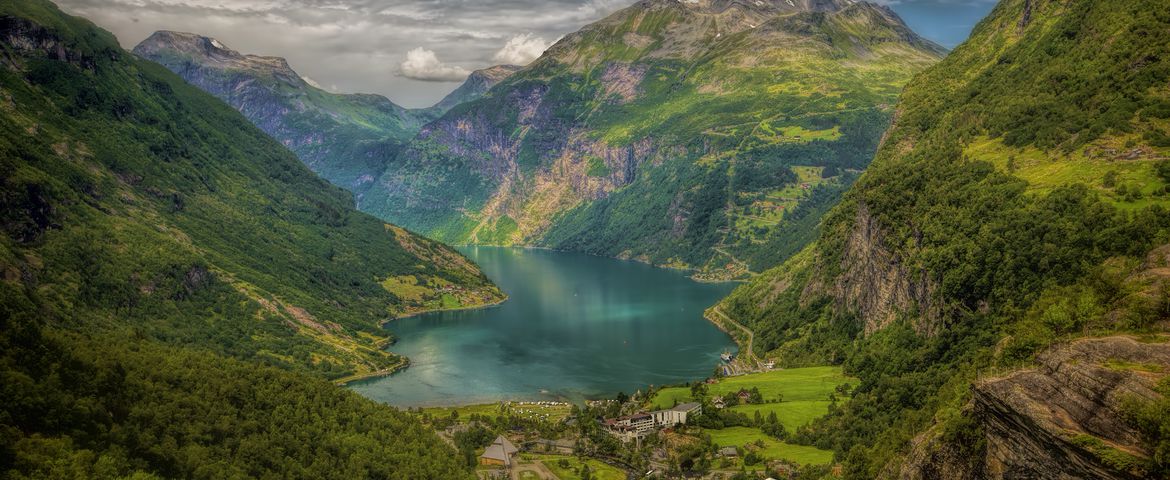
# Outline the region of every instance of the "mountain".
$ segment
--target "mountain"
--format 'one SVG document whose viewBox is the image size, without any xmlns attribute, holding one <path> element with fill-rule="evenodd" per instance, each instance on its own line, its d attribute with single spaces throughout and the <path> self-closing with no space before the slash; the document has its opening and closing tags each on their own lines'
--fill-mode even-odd
<svg viewBox="0 0 1170 480">
<path fill-rule="evenodd" d="M 290 149 L 312 170 L 336 185 L 358 193 L 383 173 L 402 145 L 413 137 L 422 126 L 460 102 L 476 98 L 516 67 L 502 66 L 477 71 L 458 89 L 437 105 L 427 109 L 406 109 L 377 94 L 339 94 L 326 91 L 309 79 L 296 73 L 283 58 L 242 54 L 209 37 L 172 31 L 159 31 L 142 41 L 133 50 L 135 54 L 163 65 L 197 87 L 217 97 L 237 109 L 256 125 Z"/>
<path fill-rule="evenodd" d="M 939 59 L 943 49 L 915 35 L 888 8 L 849 1 L 643 0 L 560 40 L 539 59 L 500 83 L 482 98 L 458 106 L 423 128 L 401 153 L 395 166 L 359 197 L 359 208 L 447 242 L 535 245 L 637 259 L 659 265 L 701 269 L 714 276 L 734 277 L 772 265 L 811 239 L 821 215 L 867 164 L 889 120 L 898 92 L 911 75 Z"/>
<path fill-rule="evenodd" d="M 1170 470 L 1166 417 L 1170 384 L 1167 256 L 1170 233 L 1170 41 L 1170 19 L 1162 1 L 1002 0 L 966 41 L 941 62 L 918 75 L 906 86 L 890 128 L 870 167 L 827 216 L 816 244 L 733 292 L 716 309 L 754 331 L 754 352 L 788 365 L 837 363 L 862 380 L 847 401 L 798 433 L 796 441 L 836 450 L 849 478 L 1164 478 Z"/>
<path fill-rule="evenodd" d="M 0 2 L 0 302 L 0 468 L 11 478 L 98 477 L 266 477 L 299 478 L 384 476 L 470 478 L 471 474 L 444 443 L 408 416 L 337 388 L 328 379 L 400 368 L 406 360 L 383 350 L 390 340 L 379 322 L 422 309 L 500 301 L 503 296 L 471 262 L 453 250 L 351 209 L 353 195 L 312 174 L 295 156 L 231 108 L 158 65 L 121 50 L 114 36 L 41 0 Z"/>
<path fill-rule="evenodd" d="M 468 77 L 460 86 L 446 96 L 431 109 L 443 113 L 462 103 L 468 102 L 482 97 L 488 90 L 518 71 L 523 67 L 512 65 L 498 65 L 474 71 Z"/>
</svg>

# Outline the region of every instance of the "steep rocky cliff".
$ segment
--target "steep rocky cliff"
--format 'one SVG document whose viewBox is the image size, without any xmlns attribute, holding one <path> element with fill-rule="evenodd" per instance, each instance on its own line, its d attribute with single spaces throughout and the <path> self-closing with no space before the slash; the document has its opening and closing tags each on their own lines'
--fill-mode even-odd
<svg viewBox="0 0 1170 480">
<path fill-rule="evenodd" d="M 466 83 L 434 107 L 423 109 L 406 109 L 377 94 L 341 94 L 329 92 L 294 71 L 284 58 L 242 54 L 211 38 L 194 34 L 159 30 L 137 45 L 133 52 L 144 58 L 160 63 L 194 85 L 233 106 L 260 128 L 294 152 L 312 170 L 335 184 L 359 194 L 385 172 L 401 148 L 425 124 L 459 103 L 479 98 L 490 87 L 515 71 L 517 67 L 499 66 L 474 72 Z"/>
<path fill-rule="evenodd" d="M 629 258 L 735 276 L 774 264 L 810 239 L 820 216 L 867 163 L 890 116 L 896 94 L 911 74 L 939 59 L 942 49 L 914 35 L 891 10 L 864 2 L 688 1 L 645 0 L 563 38 L 532 64 L 496 86 L 488 96 L 455 109 L 423 128 L 400 156 L 401 167 L 388 172 L 359 200 L 363 208 L 422 232 L 453 242 L 539 245 Z"/>
<path fill-rule="evenodd" d="M 970 445 L 949 445 L 939 440 L 929 442 L 921 439 L 902 467 L 898 477 L 908 479 L 952 478 L 1016 478 L 1049 479 L 1084 478 L 1129 480 L 1147 477 L 1151 454 L 1138 431 L 1128 423 L 1125 411 L 1126 401 L 1154 401 L 1162 396 L 1154 390 L 1158 381 L 1170 374 L 1170 344 L 1125 337 L 1107 337 L 1077 340 L 1068 345 L 1056 347 L 1038 357 L 1036 367 L 1014 372 L 1006 376 L 981 380 L 975 383 L 968 413 L 981 425 L 980 447 L 973 452 Z M 947 455 L 948 451 L 961 450 L 982 455 Z M 1167 337 L 1152 341 L 1166 343 Z"/>
</svg>

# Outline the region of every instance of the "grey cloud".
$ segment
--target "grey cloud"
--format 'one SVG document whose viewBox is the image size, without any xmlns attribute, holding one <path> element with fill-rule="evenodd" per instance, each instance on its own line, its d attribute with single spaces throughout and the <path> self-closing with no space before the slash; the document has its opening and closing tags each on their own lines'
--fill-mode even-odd
<svg viewBox="0 0 1170 480">
<path fill-rule="evenodd" d="M 405 106 L 417 107 L 433 105 L 454 87 L 449 82 L 461 80 L 469 71 L 498 63 L 493 58 L 512 39 L 525 34 L 547 39 L 560 37 L 629 4 L 633 0 L 421 0 L 57 0 L 65 11 L 87 17 L 116 34 L 125 47 L 131 47 L 154 31 L 165 29 L 187 31 L 215 37 L 234 49 L 247 53 L 286 57 L 297 72 L 343 91 L 380 93 Z M 436 62 L 422 62 L 416 53 L 413 64 L 408 53 L 420 49 L 433 53 Z"/>
<path fill-rule="evenodd" d="M 380 93 L 407 107 L 431 106 L 453 88 L 449 82 L 465 72 L 499 63 L 493 59 L 525 60 L 537 47 L 505 49 L 509 41 L 526 34 L 539 39 L 557 39 L 636 1 L 632 0 L 173 0 L 56 0 L 66 11 L 86 17 L 114 33 L 128 49 L 158 29 L 180 30 L 212 36 L 241 52 L 285 57 L 299 73 L 346 92 Z M 965 29 L 943 28 L 960 18 L 972 25 L 992 6 L 995 0 L 877 0 L 892 5 L 919 32 L 949 47 L 966 37 Z M 431 75 L 407 75 L 403 68 L 409 52 L 419 48 L 432 52 L 444 68 Z"/>
</svg>

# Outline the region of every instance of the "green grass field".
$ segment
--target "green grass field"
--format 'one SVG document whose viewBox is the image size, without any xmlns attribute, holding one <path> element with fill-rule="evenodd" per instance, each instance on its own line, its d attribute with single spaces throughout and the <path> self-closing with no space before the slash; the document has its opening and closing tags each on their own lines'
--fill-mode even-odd
<svg viewBox="0 0 1170 480">
<path fill-rule="evenodd" d="M 720 379 L 718 383 L 708 387 L 709 395 L 722 395 L 744 389 L 758 388 L 766 401 L 774 401 L 779 395 L 783 397 L 783 404 L 801 402 L 823 402 L 827 406 L 829 396 L 839 384 L 853 383 L 857 380 L 843 375 L 839 367 L 821 366 L 778 370 Z M 657 392 L 651 402 L 654 409 L 669 408 L 675 404 L 693 400 L 688 387 L 668 387 Z M 754 407 L 770 407 L 770 403 Z M 808 419 L 816 418 L 819 414 Z"/>
<path fill-rule="evenodd" d="M 1043 151 L 1034 147 L 1016 148 L 1005 146 L 1001 139 L 975 138 L 963 152 L 972 159 L 986 161 L 1028 182 L 1030 191 L 1048 192 L 1057 187 L 1070 184 L 1082 183 L 1100 193 L 1120 208 L 1134 210 L 1155 204 L 1170 204 L 1170 198 L 1157 194 L 1164 184 L 1154 171 L 1157 160 L 1112 160 L 1106 155 L 1102 158 L 1086 155 L 1086 149 L 1066 154 Z M 1103 185 L 1107 172 L 1113 172 L 1116 177 L 1115 184 L 1142 192 L 1139 199 L 1125 199 L 1118 195 L 1116 188 Z M 1127 151 L 1124 143 L 1114 142 L 1111 148 L 1119 152 Z"/>
<path fill-rule="evenodd" d="M 423 412 L 437 418 L 449 417 L 452 411 L 457 411 L 459 420 L 466 420 L 473 414 L 494 418 L 500 416 L 503 412 L 499 403 L 450 407 L 432 407 L 424 408 Z M 509 404 L 506 408 L 513 414 L 522 416 L 526 418 L 535 418 L 553 421 L 558 421 L 568 416 L 571 407 L 567 405 L 555 405 L 549 406 L 529 404 Z"/>
<path fill-rule="evenodd" d="M 806 401 L 786 401 L 779 403 L 774 403 L 754 405 L 738 405 L 730 409 L 734 411 L 746 414 L 750 419 L 758 410 L 763 418 L 767 418 L 770 412 L 775 412 L 780 423 L 790 432 L 814 419 L 827 414 L 830 403 L 828 400 L 810 400 Z"/>
<path fill-rule="evenodd" d="M 533 455 L 525 454 L 523 458 L 529 458 L 539 460 L 561 480 L 580 480 L 578 473 L 583 463 L 578 457 L 559 455 Z M 623 480 L 627 478 L 624 471 L 594 459 L 586 459 L 584 463 L 589 465 L 591 472 L 591 478 L 598 480 Z M 559 463 L 563 459 L 568 462 L 568 468 L 564 468 Z"/>
<path fill-rule="evenodd" d="M 730 409 L 753 417 L 758 410 L 763 418 L 773 411 L 787 430 L 792 431 L 816 418 L 826 414 L 830 404 L 829 397 L 840 384 L 856 383 L 856 379 L 843 375 L 839 367 L 824 366 L 778 370 L 721 379 L 718 383 L 708 386 L 709 396 L 722 395 L 745 389 L 758 388 L 766 401 L 771 402 L 782 396 L 781 402 L 752 405 L 738 405 Z M 763 458 L 769 460 L 781 459 L 803 464 L 825 464 L 832 460 L 833 452 L 812 447 L 784 443 L 768 436 L 757 428 L 734 427 L 718 430 L 704 430 L 711 435 L 713 442 L 722 446 L 742 446 L 762 439 L 764 446 L 756 452 Z M 651 401 L 651 407 L 658 409 L 693 400 L 688 387 L 668 387 L 657 392 Z"/>
<path fill-rule="evenodd" d="M 707 430 L 703 432 L 710 435 L 713 442 L 721 447 L 728 446 L 735 446 L 740 447 L 762 441 L 764 445 L 761 449 L 754 446 L 747 447 L 756 451 L 757 455 L 767 460 L 783 459 L 801 464 L 826 464 L 832 462 L 833 452 L 808 446 L 794 445 L 779 441 L 762 433 L 759 429 L 743 427 L 731 427 L 718 430 Z"/>
</svg>

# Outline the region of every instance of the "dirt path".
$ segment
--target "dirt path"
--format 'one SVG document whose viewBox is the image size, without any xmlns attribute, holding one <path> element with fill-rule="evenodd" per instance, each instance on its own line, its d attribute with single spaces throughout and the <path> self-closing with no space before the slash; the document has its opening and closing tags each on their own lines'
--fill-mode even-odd
<svg viewBox="0 0 1170 480">
<path fill-rule="evenodd" d="M 558 480 L 558 477 L 553 474 L 551 470 L 540 461 L 535 461 L 529 464 L 517 465 L 512 469 L 511 476 L 511 480 L 521 480 L 522 472 L 528 471 L 536 474 L 541 480 Z"/>
</svg>

